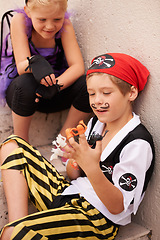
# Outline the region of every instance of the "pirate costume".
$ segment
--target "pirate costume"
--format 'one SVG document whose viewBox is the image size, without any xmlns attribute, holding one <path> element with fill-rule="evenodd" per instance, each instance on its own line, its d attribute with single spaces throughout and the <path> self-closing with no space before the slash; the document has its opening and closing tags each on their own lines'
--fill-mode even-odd
<svg viewBox="0 0 160 240">
<path fill-rule="evenodd" d="M 112 182 L 123 194 L 124 210 L 118 214 L 111 214 L 106 207 L 100 200 L 86 176 L 77 178 L 76 180 L 69 182 L 57 172 L 55 168 L 33 147 L 22 139 L 16 136 L 9 137 L 4 143 L 14 139 L 17 142 L 18 146 L 7 158 L 2 165 L 0 169 L 16 169 L 21 171 L 26 179 L 28 186 L 30 198 L 40 212 L 25 217 L 8 224 L 5 226 L 15 226 L 11 238 L 19 240 L 25 237 L 29 239 L 96 239 L 114 239 L 117 234 L 120 225 L 125 225 L 131 222 L 131 213 L 136 214 L 138 207 L 142 200 L 153 171 L 154 161 L 154 145 L 151 135 L 141 123 L 139 117 L 133 112 L 133 117 L 112 139 L 101 154 L 100 165 L 102 171 L 108 180 Z M 92 61 L 91 67 L 88 71 L 92 72 L 91 68 L 99 72 L 103 69 L 104 65 L 107 73 L 107 69 L 112 70 L 112 75 L 114 75 L 113 66 L 119 65 L 119 61 L 127 59 L 127 63 L 122 66 L 124 67 L 123 74 L 126 66 L 128 72 L 129 63 L 133 66 L 129 60 L 130 56 L 109 54 L 109 59 L 114 59 L 114 65 L 107 61 L 108 56 L 107 54 Z M 93 134 L 102 134 L 104 126 L 95 116 L 89 122 L 85 137 L 89 140 Z M 138 81 L 134 76 L 139 75 L 144 68 L 145 72 L 142 78 L 143 86 L 138 88 L 142 90 L 146 82 L 148 76 L 148 72 L 144 66 L 136 62 L 136 67 L 139 66 L 139 71 L 132 71 L 135 85 Z M 130 81 L 128 77 L 132 74 L 126 73 L 125 78 Z M 120 58 L 118 61 L 116 55 Z"/>
<path fill-rule="evenodd" d="M 28 186 L 30 199 L 40 212 L 28 216 L 8 224 L 4 227 L 10 226 L 14 226 L 14 230 L 11 239 L 18 240 L 27 237 L 27 239 L 36 239 L 34 240 L 43 239 L 85 239 L 114 239 L 118 231 L 118 226 L 108 219 L 84 198 L 77 189 L 75 193 L 67 195 L 63 195 L 64 190 L 73 185 L 70 183 L 61 175 L 57 171 L 50 162 L 45 159 L 36 149 L 19 137 L 13 135 L 4 142 L 5 143 L 11 140 L 15 140 L 19 146 L 6 160 L 0 169 L 16 169 L 21 171 L 25 176 Z"/>
</svg>

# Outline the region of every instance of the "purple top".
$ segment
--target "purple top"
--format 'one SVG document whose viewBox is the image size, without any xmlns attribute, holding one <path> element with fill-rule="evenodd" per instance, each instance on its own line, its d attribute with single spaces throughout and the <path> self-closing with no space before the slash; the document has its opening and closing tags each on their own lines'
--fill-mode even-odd
<svg viewBox="0 0 160 240">
<path fill-rule="evenodd" d="M 55 76 L 57 77 L 63 73 L 68 67 L 67 61 L 66 60 L 61 42 L 61 33 L 63 30 L 63 25 L 60 31 L 55 35 L 56 47 L 54 48 L 36 48 L 32 42 L 31 41 L 32 28 L 32 24 L 31 20 L 30 20 L 22 9 L 17 9 L 19 10 L 13 10 L 16 12 L 23 13 L 25 17 L 26 21 L 27 33 L 31 54 L 32 55 L 41 55 L 46 58 L 53 68 Z M 15 64 L 13 55 L 12 50 L 12 48 L 7 50 L 7 56 L 5 55 L 4 50 L 5 49 L 7 40 L 10 38 L 10 32 L 6 37 L 3 43 L 2 56 L 1 61 L 1 65 L 0 86 L 0 104 L 4 106 L 5 106 L 6 102 L 5 98 L 6 94 L 5 93 L 9 85 L 13 79 L 17 76 L 18 76 L 17 69 Z M 65 20 L 70 18 L 69 17 L 70 15 L 67 11 L 65 14 Z"/>
</svg>

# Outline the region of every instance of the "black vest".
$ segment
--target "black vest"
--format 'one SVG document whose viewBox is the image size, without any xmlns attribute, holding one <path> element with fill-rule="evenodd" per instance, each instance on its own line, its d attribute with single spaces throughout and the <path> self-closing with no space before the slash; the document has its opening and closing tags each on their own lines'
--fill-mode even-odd
<svg viewBox="0 0 160 240">
<path fill-rule="evenodd" d="M 146 173 L 144 185 L 142 193 L 142 195 L 145 191 L 152 175 L 154 166 L 155 158 L 155 152 L 153 140 L 151 135 L 145 127 L 144 125 L 140 124 L 138 126 L 126 135 L 126 136 L 120 143 L 111 153 L 102 163 L 100 160 L 100 166 L 104 174 L 107 178 L 109 181 L 113 183 L 112 179 L 112 175 L 114 167 L 120 161 L 119 157 L 122 150 L 126 145 L 132 141 L 137 139 L 141 139 L 147 141 L 150 145 L 152 150 L 153 156 L 153 158 L 150 166 Z M 95 117 L 94 116 L 92 123 L 92 124 L 88 138 L 90 137 L 91 133 L 92 130 L 95 124 L 98 119 Z M 139 167 L 141 167 L 141 161 L 139 161 Z"/>
</svg>

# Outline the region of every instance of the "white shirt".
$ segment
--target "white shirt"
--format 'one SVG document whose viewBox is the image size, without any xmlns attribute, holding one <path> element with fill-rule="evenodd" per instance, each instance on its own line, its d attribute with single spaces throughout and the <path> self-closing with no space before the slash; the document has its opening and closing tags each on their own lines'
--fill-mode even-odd
<svg viewBox="0 0 160 240">
<path fill-rule="evenodd" d="M 124 210 L 119 214 L 114 215 L 110 213 L 106 207 L 101 201 L 95 192 L 87 177 L 80 177 L 75 180 L 71 181 L 71 185 L 61 194 L 64 195 L 79 193 L 82 196 L 96 208 L 105 216 L 112 221 L 117 224 L 121 225 L 125 225 L 131 222 L 131 215 L 132 213 L 136 214 L 138 207 L 144 197 L 144 193 L 142 197 L 143 185 L 144 187 L 145 174 L 149 167 L 151 163 L 153 155 L 152 150 L 150 145 L 147 141 L 140 139 L 136 139 L 125 146 L 122 150 L 119 156 L 119 163 L 116 164 L 113 170 L 113 174 L 112 179 L 115 186 L 121 191 L 123 195 L 124 205 Z M 140 124 L 140 120 L 138 116 L 133 113 L 133 118 L 116 134 L 103 151 L 101 155 L 101 162 L 103 162 L 123 139 L 127 134 Z M 134 186 L 134 178 L 133 181 L 133 191 L 127 191 L 122 188 L 122 184 L 127 184 L 127 179 L 124 178 L 124 183 L 120 182 L 120 178 L 124 176 L 125 173 L 130 173 L 136 178 L 137 186 Z M 95 131 L 100 134 L 103 132 L 104 124 L 99 121 L 97 121 L 92 131 Z M 86 133 L 86 137 L 88 136 L 91 125 L 91 120 L 90 120 L 87 127 Z M 129 204 L 132 202 L 133 198 L 134 198 L 133 204 Z"/>
</svg>

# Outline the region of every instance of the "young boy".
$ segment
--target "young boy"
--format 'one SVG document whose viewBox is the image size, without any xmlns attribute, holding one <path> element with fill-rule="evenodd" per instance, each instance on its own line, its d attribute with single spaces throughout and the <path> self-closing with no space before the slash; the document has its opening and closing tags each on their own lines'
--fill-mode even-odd
<svg viewBox="0 0 160 240">
<path fill-rule="evenodd" d="M 65 146 L 68 158 L 73 160 L 68 161 L 69 178 L 74 179 L 70 184 L 66 179 L 59 175 L 55 168 L 45 159 L 40 154 L 36 149 L 23 140 L 13 135 L 5 141 L 1 149 L 2 176 L 8 205 L 9 217 L 10 223 L 5 226 L 1 239 L 21 239 L 25 236 L 28 239 L 110 239 L 114 239 L 118 231 L 119 225 L 127 225 L 131 220 L 131 214 L 136 213 L 139 205 L 142 200 L 153 171 L 154 159 L 154 147 L 151 135 L 141 123 L 139 118 L 136 114 L 132 112 L 132 102 L 137 98 L 138 94 L 145 86 L 149 72 L 140 62 L 128 55 L 117 53 L 112 53 L 99 56 L 92 60 L 92 64 L 87 73 L 87 88 L 89 93 L 90 103 L 96 117 L 90 120 L 86 133 L 79 136 L 79 143 L 75 142 L 74 138 L 69 138 L 69 145 Z M 28 190 L 31 199 L 37 208 L 41 212 L 27 216 L 27 198 Z M 83 178 L 80 174 L 77 169 L 77 178 L 73 177 L 75 169 L 70 161 L 74 161 L 84 172 Z M 102 136 L 100 141 L 92 141 L 98 136 Z"/>
</svg>

